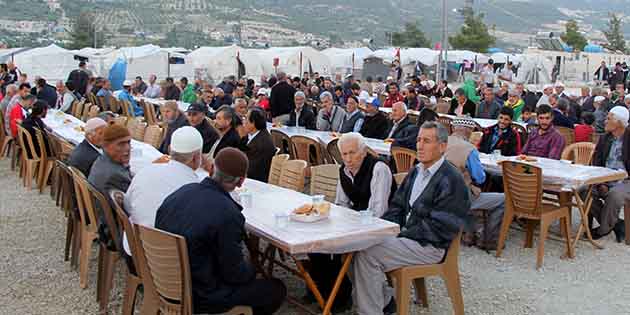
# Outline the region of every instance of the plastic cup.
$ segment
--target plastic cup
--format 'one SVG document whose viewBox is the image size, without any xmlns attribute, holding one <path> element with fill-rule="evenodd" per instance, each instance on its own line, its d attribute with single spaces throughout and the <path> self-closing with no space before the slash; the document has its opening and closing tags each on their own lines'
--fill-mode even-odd
<svg viewBox="0 0 630 315">
<path fill-rule="evenodd" d="M 287 213 L 283 212 L 276 212 L 278 213 L 274 213 L 274 217 L 275 227 L 282 229 L 287 228 L 289 220 L 289 216 Z"/>
<path fill-rule="evenodd" d="M 312 202 L 313 206 L 316 206 L 324 202 L 325 200 L 325 196 L 323 195 L 315 195 L 313 196 L 312 197 Z"/>
<path fill-rule="evenodd" d="M 373 211 L 369 210 L 361 210 L 360 213 L 361 224 L 372 224 L 374 216 Z"/>
<path fill-rule="evenodd" d="M 241 205 L 244 209 L 249 209 L 253 207 L 253 195 L 252 193 L 248 191 L 245 191 L 240 193 L 240 197 Z"/>
</svg>

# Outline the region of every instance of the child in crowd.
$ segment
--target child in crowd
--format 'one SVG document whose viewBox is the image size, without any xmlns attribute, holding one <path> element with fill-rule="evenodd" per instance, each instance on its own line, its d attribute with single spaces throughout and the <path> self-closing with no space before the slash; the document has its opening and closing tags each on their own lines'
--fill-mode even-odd
<svg viewBox="0 0 630 315">
<path fill-rule="evenodd" d="M 595 120 L 595 116 L 590 112 L 584 112 L 582 115 L 583 124 L 579 124 L 575 126 L 575 142 L 591 142 L 592 135 L 594 132 L 594 127 L 593 127 Z"/>
<path fill-rule="evenodd" d="M 522 111 L 521 116 L 521 121 L 527 125 L 536 124 L 536 119 L 534 115 L 533 114 L 534 110 L 529 106 L 525 106 Z"/>
</svg>

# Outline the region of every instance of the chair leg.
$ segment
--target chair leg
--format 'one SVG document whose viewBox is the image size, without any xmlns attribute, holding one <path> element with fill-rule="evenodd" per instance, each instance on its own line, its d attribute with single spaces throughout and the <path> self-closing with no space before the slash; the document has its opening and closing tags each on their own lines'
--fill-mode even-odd
<svg viewBox="0 0 630 315">
<path fill-rule="evenodd" d="M 414 280 L 414 283 L 416 295 L 416 303 L 421 302 L 423 307 L 428 308 L 429 306 L 428 296 L 426 287 L 425 280 L 424 278 L 419 278 Z"/>
<path fill-rule="evenodd" d="M 625 202 L 624 209 L 624 215 L 625 235 L 625 241 L 626 245 L 630 245 L 630 200 L 626 200 Z"/>
<path fill-rule="evenodd" d="M 78 260 L 80 254 L 81 234 L 80 224 L 79 220 L 75 217 L 74 216 L 73 222 L 74 220 L 73 227 L 72 250 L 72 255 L 70 261 L 71 267 L 72 267 L 76 269 L 78 265 L 79 261 Z"/>
<path fill-rule="evenodd" d="M 498 241 L 498 245 L 496 253 L 496 257 L 501 257 L 502 252 L 509 229 L 510 226 L 514 218 L 511 212 L 506 209 L 502 223 L 499 237 Z"/>
<path fill-rule="evenodd" d="M 396 290 L 397 312 L 398 315 L 408 315 L 409 313 L 410 286 L 410 282 L 405 279 L 403 275 L 399 275 L 401 276 L 395 278 L 396 280 Z"/>
<path fill-rule="evenodd" d="M 39 190 L 40 194 L 43 193 L 44 188 L 46 187 L 48 183 L 48 178 L 49 180 L 52 171 L 53 163 L 52 165 L 50 160 L 45 162 L 41 162 L 41 169 L 40 173 Z"/>
<path fill-rule="evenodd" d="M 527 220 L 526 233 L 525 241 L 524 246 L 526 248 L 531 248 L 533 247 L 533 243 L 534 231 L 536 225 L 536 221 L 532 220 Z"/>
<path fill-rule="evenodd" d="M 70 250 L 72 246 L 72 240 L 74 229 L 74 223 L 72 217 L 73 216 L 68 215 L 67 218 L 66 232 L 66 236 L 64 252 L 64 261 L 68 261 L 70 256 Z"/>
<path fill-rule="evenodd" d="M 548 221 L 548 219 L 544 218 L 541 221 L 539 240 L 539 243 L 537 251 L 537 259 L 536 268 L 539 269 L 542 267 L 543 260 L 544 256 L 544 246 L 548 233 L 549 226 L 551 222 Z"/>
<path fill-rule="evenodd" d="M 572 247 L 571 232 L 571 226 L 569 222 L 570 213 L 570 211 L 568 215 L 569 216 L 560 218 L 560 222 L 561 226 L 563 226 L 567 233 L 564 235 L 566 243 L 566 248 L 568 256 L 568 258 L 574 258 L 574 255 Z"/>
<path fill-rule="evenodd" d="M 127 282 L 125 294 L 123 298 L 123 302 L 122 315 L 130 315 L 134 314 L 134 307 L 137 294 L 137 290 L 142 283 L 140 279 L 132 275 L 127 272 Z"/>
<path fill-rule="evenodd" d="M 104 251 L 103 270 L 102 268 L 103 273 L 99 280 L 104 282 L 100 286 L 101 290 L 100 307 L 101 313 L 107 314 L 108 308 L 109 300 L 113 286 L 114 275 L 116 263 L 118 259 L 118 252 L 108 250 L 103 247 Z"/>
<path fill-rule="evenodd" d="M 92 241 L 89 237 L 87 232 L 82 231 L 81 239 L 80 260 L 79 264 L 80 286 L 84 290 L 87 286 L 87 277 L 89 260 L 90 256 L 91 246 Z"/>
<path fill-rule="evenodd" d="M 451 272 L 446 272 L 443 276 L 447 289 L 449 296 L 451 300 L 454 312 L 455 315 L 464 315 L 464 306 L 463 299 L 461 291 L 461 286 L 459 274 L 459 270 L 456 269 Z"/>
</svg>

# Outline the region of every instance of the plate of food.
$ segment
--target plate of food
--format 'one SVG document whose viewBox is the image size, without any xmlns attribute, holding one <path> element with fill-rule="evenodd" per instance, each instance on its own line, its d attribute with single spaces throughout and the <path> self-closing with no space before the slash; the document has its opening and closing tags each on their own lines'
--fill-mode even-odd
<svg viewBox="0 0 630 315">
<path fill-rule="evenodd" d="M 386 139 L 382 141 L 387 144 L 391 144 L 395 141 L 392 139 Z"/>
<path fill-rule="evenodd" d="M 290 220 L 307 223 L 317 222 L 328 218 L 330 214 L 330 209 L 331 205 L 327 202 L 324 202 L 316 206 L 310 203 L 305 204 L 293 210 L 290 215 Z"/>
<path fill-rule="evenodd" d="M 537 158 L 535 157 L 523 155 L 519 155 L 516 159 L 520 161 L 531 162 L 537 162 Z"/>
<path fill-rule="evenodd" d="M 74 130 L 78 132 L 83 133 L 85 132 L 85 128 L 82 126 L 78 126 L 74 127 Z"/>
<path fill-rule="evenodd" d="M 72 123 L 72 120 L 68 119 L 64 119 L 63 123 L 65 124 L 69 124 Z"/>
<path fill-rule="evenodd" d="M 168 155 L 162 155 L 162 156 L 152 162 L 152 163 L 157 164 L 165 164 L 169 162 L 170 160 L 170 156 Z"/>
</svg>

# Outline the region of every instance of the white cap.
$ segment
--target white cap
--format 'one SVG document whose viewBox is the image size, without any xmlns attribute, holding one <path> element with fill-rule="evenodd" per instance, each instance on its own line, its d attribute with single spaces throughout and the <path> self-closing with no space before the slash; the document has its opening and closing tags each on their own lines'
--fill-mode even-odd
<svg viewBox="0 0 630 315">
<path fill-rule="evenodd" d="M 180 128 L 173 132 L 171 140 L 170 149 L 175 152 L 180 153 L 192 153 L 201 150 L 203 146 L 203 139 L 199 131 L 193 127 L 187 126 Z"/>
<path fill-rule="evenodd" d="M 393 80 L 393 76 L 387 76 L 386 80 Z"/>
<path fill-rule="evenodd" d="M 86 133 L 92 132 L 93 131 L 101 127 L 105 127 L 108 125 L 107 124 L 103 119 L 99 118 L 92 118 L 87 121 L 85 126 L 84 128 Z"/>
<path fill-rule="evenodd" d="M 555 87 L 565 87 L 565 85 L 561 82 L 559 81 L 555 83 Z"/>
<path fill-rule="evenodd" d="M 630 99 L 630 93 L 629 95 L 627 95 L 623 98 L 625 99 L 623 100 Z"/>
<path fill-rule="evenodd" d="M 123 82 L 123 86 L 132 86 L 133 84 L 134 83 L 130 80 L 126 80 Z"/>
<path fill-rule="evenodd" d="M 553 85 L 549 84 L 547 84 L 543 86 L 543 90 L 551 88 L 553 88 Z"/>
<path fill-rule="evenodd" d="M 601 96 L 597 96 L 594 98 L 594 102 L 601 102 L 605 100 L 605 97 Z"/>
<path fill-rule="evenodd" d="M 367 101 L 368 98 L 370 98 L 370 96 L 368 92 L 366 91 L 361 91 L 358 98 L 361 102 L 361 100 L 366 101 Z"/>
<path fill-rule="evenodd" d="M 628 122 L 630 118 L 630 114 L 628 110 L 628 109 L 623 106 L 614 106 L 610 111 L 610 112 L 616 119 L 620 121 L 626 126 L 628 125 Z"/>
<path fill-rule="evenodd" d="M 258 91 L 257 95 L 268 95 L 267 91 L 268 90 L 264 88 L 260 88 Z"/>
</svg>

